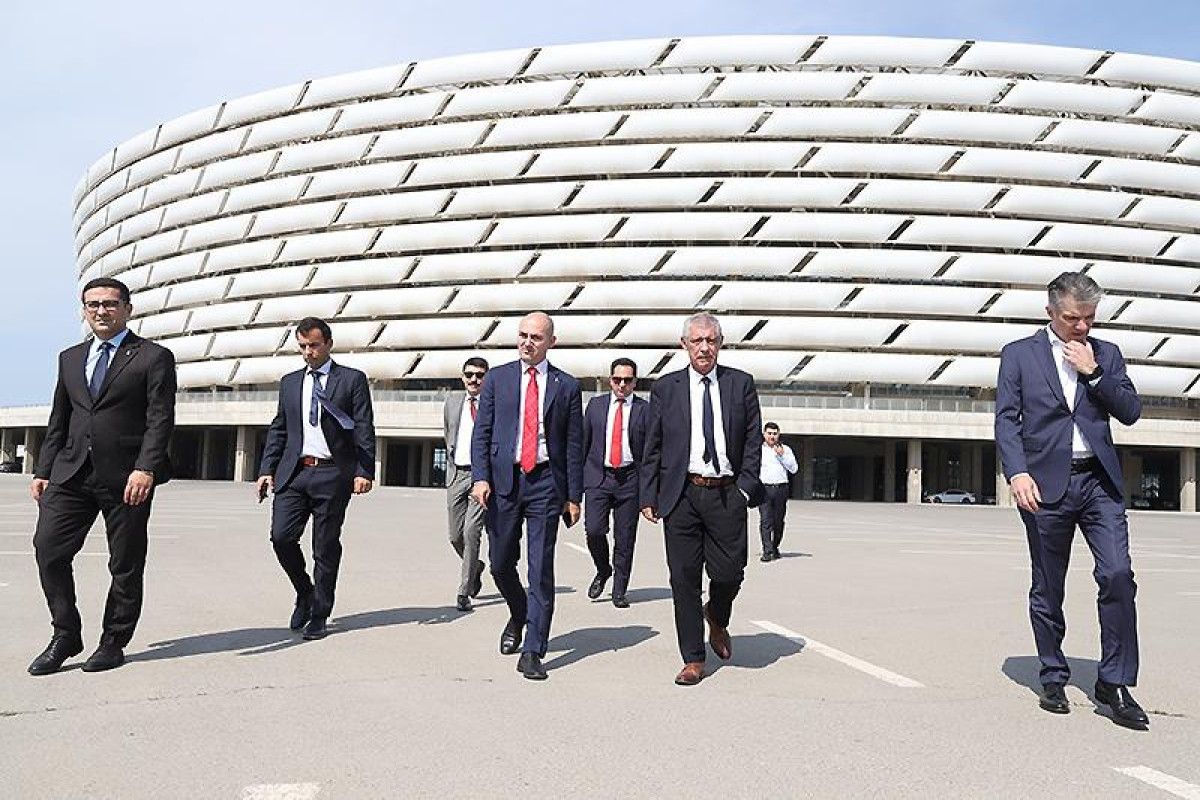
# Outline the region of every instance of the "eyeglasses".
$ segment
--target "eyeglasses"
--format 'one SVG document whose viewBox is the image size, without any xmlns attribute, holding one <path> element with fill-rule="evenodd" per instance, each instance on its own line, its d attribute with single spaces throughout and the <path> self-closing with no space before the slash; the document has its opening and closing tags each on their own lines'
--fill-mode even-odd
<svg viewBox="0 0 1200 800">
<path fill-rule="evenodd" d="M 118 309 L 123 304 L 123 300 L 109 300 L 100 301 L 92 300 L 83 302 L 83 306 L 89 311 L 94 312 L 102 308 L 106 310 L 111 311 Z"/>
<path fill-rule="evenodd" d="M 612 376 L 610 379 L 612 382 L 625 384 L 626 383 L 631 384 L 636 381 L 636 377 Z"/>
<path fill-rule="evenodd" d="M 463 372 L 463 377 L 467 380 L 477 380 L 482 381 L 487 373 L 484 372 Z"/>
</svg>

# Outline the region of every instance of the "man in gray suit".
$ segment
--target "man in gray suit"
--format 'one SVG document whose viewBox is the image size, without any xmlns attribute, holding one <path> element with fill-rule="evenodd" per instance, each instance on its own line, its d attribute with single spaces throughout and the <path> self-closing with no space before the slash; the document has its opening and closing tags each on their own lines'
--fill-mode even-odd
<svg viewBox="0 0 1200 800">
<path fill-rule="evenodd" d="M 484 520 L 484 508 L 471 500 L 471 443 L 479 396 L 489 366 L 485 358 L 471 357 L 462 366 L 462 381 L 466 392 L 452 392 L 446 400 L 444 408 L 444 434 L 447 454 L 446 477 L 450 543 L 462 561 L 461 576 L 456 601 L 457 609 L 464 612 L 472 610 L 471 598 L 478 596 L 482 586 L 482 575 L 485 565 L 479 557 Z"/>
</svg>

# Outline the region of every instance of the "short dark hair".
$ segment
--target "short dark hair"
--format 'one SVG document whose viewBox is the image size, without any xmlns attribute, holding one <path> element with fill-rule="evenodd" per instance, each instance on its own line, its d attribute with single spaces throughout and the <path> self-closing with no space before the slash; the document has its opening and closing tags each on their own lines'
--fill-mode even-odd
<svg viewBox="0 0 1200 800">
<path fill-rule="evenodd" d="M 332 342 L 333 340 L 331 328 L 325 321 L 319 318 L 310 316 L 302 319 L 297 323 L 295 332 L 297 336 L 301 334 L 308 334 L 314 330 L 320 330 L 325 342 Z"/>
<path fill-rule="evenodd" d="M 630 367 L 633 371 L 633 375 L 636 377 L 638 373 L 636 364 L 632 359 L 625 357 L 618 357 L 611 362 L 610 369 L 610 375 L 614 372 L 617 367 L 622 366 Z"/>
<path fill-rule="evenodd" d="M 83 287 L 80 296 L 82 302 L 85 294 L 92 289 L 105 288 L 109 288 L 118 290 L 122 302 L 131 303 L 131 294 L 127 285 L 119 280 L 107 277 L 100 277 L 89 280 Z"/>
<path fill-rule="evenodd" d="M 781 430 L 778 424 L 772 421 L 767 421 L 764 426 L 764 430 L 773 430 L 777 432 Z"/>
<path fill-rule="evenodd" d="M 462 371 L 465 372 L 468 366 L 472 366 L 480 368 L 486 371 L 490 368 L 487 360 L 481 357 L 476 356 L 468 358 L 463 364 Z"/>
</svg>

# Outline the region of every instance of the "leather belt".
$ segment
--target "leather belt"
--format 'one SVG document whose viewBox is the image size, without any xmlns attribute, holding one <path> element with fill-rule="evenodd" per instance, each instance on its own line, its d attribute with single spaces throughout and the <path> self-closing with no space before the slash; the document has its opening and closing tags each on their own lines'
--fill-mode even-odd
<svg viewBox="0 0 1200 800">
<path fill-rule="evenodd" d="M 1094 456 L 1077 459 L 1072 459 L 1071 466 L 1071 473 L 1075 474 L 1093 471 L 1100 466 L 1098 458 Z"/>
<path fill-rule="evenodd" d="M 603 470 L 607 473 L 619 476 L 627 473 L 633 470 L 637 466 L 633 463 L 620 467 L 605 466 Z"/>
<path fill-rule="evenodd" d="M 333 459 L 314 457 L 315 456 L 302 456 L 299 463 L 304 467 L 311 467 L 325 465 L 332 465 L 335 463 Z"/>
<path fill-rule="evenodd" d="M 703 476 L 693 473 L 687 473 L 687 480 L 692 484 L 706 488 L 722 488 L 730 486 L 735 483 L 735 478 L 729 476 L 719 477 L 709 477 Z"/>
</svg>

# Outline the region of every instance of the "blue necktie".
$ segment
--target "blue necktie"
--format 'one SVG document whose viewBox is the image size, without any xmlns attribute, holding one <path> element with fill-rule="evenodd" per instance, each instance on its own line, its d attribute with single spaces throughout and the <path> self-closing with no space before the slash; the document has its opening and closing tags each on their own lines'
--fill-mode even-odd
<svg viewBox="0 0 1200 800">
<path fill-rule="evenodd" d="M 316 370 L 310 370 L 310 374 L 312 381 L 312 392 L 309 415 L 309 424 L 313 426 L 317 426 L 319 421 L 319 414 L 320 400 L 322 393 L 320 386 L 321 373 Z"/>
<path fill-rule="evenodd" d="M 103 342 L 100 346 L 100 353 L 89 382 L 89 393 L 94 401 L 99 394 L 109 367 L 110 353 L 113 348 L 112 342 Z"/>
<path fill-rule="evenodd" d="M 330 401 L 320 385 L 321 372 L 313 370 L 308 373 L 312 376 L 313 388 L 309 416 L 309 423 L 315 427 L 318 423 L 318 405 L 335 420 L 343 430 L 354 430 L 356 422 Z"/>
<path fill-rule="evenodd" d="M 700 379 L 703 386 L 702 421 L 702 430 L 704 441 L 704 448 L 703 459 L 704 463 L 709 464 L 719 473 L 721 468 L 718 459 L 715 441 L 715 424 L 711 393 L 711 382 L 709 376 L 704 376 Z"/>
</svg>

